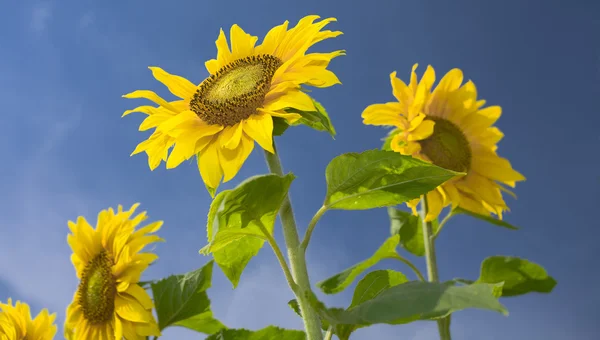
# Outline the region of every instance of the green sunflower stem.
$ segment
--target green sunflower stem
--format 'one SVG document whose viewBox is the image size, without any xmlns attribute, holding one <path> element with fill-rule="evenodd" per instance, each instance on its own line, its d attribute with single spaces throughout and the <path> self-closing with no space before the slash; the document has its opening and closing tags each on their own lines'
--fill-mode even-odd
<svg viewBox="0 0 600 340">
<path fill-rule="evenodd" d="M 422 231 L 423 235 L 428 278 L 428 282 L 439 282 L 437 263 L 435 249 L 434 245 L 435 237 L 433 233 L 431 222 L 424 222 L 428 212 L 428 204 L 426 195 L 421 196 L 421 209 Z M 450 317 L 436 320 L 441 340 L 451 340 L 450 329 Z"/>
<path fill-rule="evenodd" d="M 300 309 L 307 335 L 307 340 L 322 340 L 323 336 L 320 319 L 316 312 L 311 306 L 308 298 L 309 294 L 312 294 L 305 257 L 305 251 L 301 246 L 292 207 L 288 195 L 284 200 L 281 208 L 279 214 L 282 224 L 284 237 L 293 278 L 299 289 L 295 293 Z M 273 148 L 275 152 L 271 153 L 265 150 L 265 156 L 270 172 L 278 175 L 283 176 L 283 171 L 280 160 L 273 141 Z"/>
</svg>

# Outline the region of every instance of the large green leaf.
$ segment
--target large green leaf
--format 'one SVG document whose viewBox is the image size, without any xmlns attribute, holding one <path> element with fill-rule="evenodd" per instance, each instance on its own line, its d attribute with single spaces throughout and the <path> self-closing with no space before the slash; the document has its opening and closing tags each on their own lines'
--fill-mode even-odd
<svg viewBox="0 0 600 340">
<path fill-rule="evenodd" d="M 399 242 L 399 236 L 395 235 L 387 239 L 379 249 L 369 258 L 341 272 L 316 284 L 325 294 L 334 294 L 342 291 L 350 285 L 357 276 L 383 259 L 398 256 L 395 250 Z"/>
<path fill-rule="evenodd" d="M 326 169 L 327 193 L 324 206 L 329 209 L 362 210 L 380 207 L 397 205 L 418 197 L 432 190 L 444 182 L 460 174 L 417 159 L 394 152 L 379 150 L 370 150 L 362 153 L 349 153 L 338 156 L 331 161 Z"/>
<path fill-rule="evenodd" d="M 356 306 L 374 298 L 384 291 L 393 286 L 407 282 L 409 282 L 405 275 L 399 272 L 391 270 L 377 270 L 367 274 L 363 279 L 358 282 L 354 292 L 351 304 L 347 309 L 350 309 Z M 337 324 L 333 326 L 334 335 L 335 333 L 340 340 L 348 340 L 350 336 L 355 330 L 364 326 L 359 325 L 341 324 Z"/>
<path fill-rule="evenodd" d="M 453 214 L 464 214 L 487 222 L 491 224 L 509 229 L 514 230 L 518 230 L 519 228 L 508 223 L 502 220 L 499 220 L 490 216 L 487 216 L 475 213 L 459 207 L 458 207 L 454 209 L 453 210 Z"/>
<path fill-rule="evenodd" d="M 465 286 L 454 286 L 453 282 L 439 283 L 412 281 L 388 288 L 375 297 L 347 310 L 336 308 L 325 308 L 323 304 L 315 300 L 311 301 L 323 318 L 327 320 L 332 324 L 347 324 L 363 326 L 382 323 L 391 324 L 398 324 L 407 323 L 418 320 L 428 320 L 441 318 L 455 312 L 469 308 L 497 311 L 507 315 L 507 310 L 498 301 L 494 294 L 495 287 L 502 284 L 476 284 Z"/>
<path fill-rule="evenodd" d="M 516 296 L 533 292 L 546 293 L 550 293 L 557 283 L 555 279 L 547 274 L 546 270 L 541 266 L 535 263 L 517 257 L 499 256 L 493 256 L 485 259 L 482 263 L 480 276 L 476 283 L 491 283 L 504 282 L 502 289 L 502 297 Z"/>
<path fill-rule="evenodd" d="M 208 311 L 203 313 L 193 316 L 189 318 L 175 323 L 174 325 L 184 327 L 201 333 L 208 334 L 212 334 L 216 333 L 221 330 L 227 328 L 220 321 L 214 318 L 212 311 Z"/>
<path fill-rule="evenodd" d="M 281 136 L 286 131 L 289 126 L 289 125 L 286 121 L 286 120 L 280 117 L 273 117 L 273 136 Z"/>
<path fill-rule="evenodd" d="M 303 331 L 293 330 L 288 330 L 273 326 L 269 326 L 261 330 L 253 331 L 245 329 L 225 329 L 206 338 L 206 340 L 305 340 L 306 336 Z"/>
<path fill-rule="evenodd" d="M 419 216 L 415 216 L 408 212 L 397 209 L 396 208 L 388 207 L 388 212 L 390 219 L 390 230 L 392 235 L 400 235 L 400 242 L 401 246 L 411 253 L 417 256 L 424 256 L 425 252 L 421 219 Z M 438 221 L 436 218 L 432 223 L 432 229 L 434 236 L 439 228 Z"/>
<path fill-rule="evenodd" d="M 332 124 L 329 116 L 327 112 L 323 106 L 318 102 L 311 98 L 316 109 L 315 111 L 301 111 L 294 108 L 290 108 L 286 109 L 286 112 L 291 113 L 296 113 L 301 115 L 302 117 L 298 120 L 291 125 L 305 125 L 318 131 L 325 131 L 329 133 L 332 137 L 335 137 L 336 133 L 335 129 Z"/>
<path fill-rule="evenodd" d="M 409 281 L 407 277 L 403 273 L 387 269 L 385 270 L 378 270 L 368 273 L 363 279 L 359 281 L 355 289 L 351 303 L 348 308 L 350 309 L 365 302 L 374 298 L 389 288 Z"/>
<path fill-rule="evenodd" d="M 200 251 L 205 254 L 212 253 L 217 264 L 223 271 L 235 288 L 243 271 L 247 264 L 261 249 L 266 239 L 265 232 L 272 234 L 277 214 L 294 176 L 290 174 L 283 176 L 269 174 L 249 178 L 234 189 L 221 192 L 216 196 L 211 205 L 208 216 L 207 229 L 209 244 Z"/>
<path fill-rule="evenodd" d="M 206 291 L 211 285 L 213 261 L 210 261 L 203 267 L 191 272 L 181 275 L 173 275 L 150 284 L 152 289 L 156 311 L 158 318 L 158 325 L 161 330 L 171 326 L 180 326 L 208 334 L 212 334 L 226 327 L 222 323 L 213 318 L 210 308 L 210 301 L 207 295 Z"/>
</svg>

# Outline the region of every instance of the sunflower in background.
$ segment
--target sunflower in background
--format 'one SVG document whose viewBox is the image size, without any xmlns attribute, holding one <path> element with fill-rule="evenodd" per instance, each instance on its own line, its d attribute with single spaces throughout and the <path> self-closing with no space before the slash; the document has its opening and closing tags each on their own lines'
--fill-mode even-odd
<svg viewBox="0 0 600 340">
<path fill-rule="evenodd" d="M 48 310 L 44 309 L 32 320 L 29 305 L 18 300 L 14 306 L 10 297 L 6 303 L 0 303 L 0 340 L 20 340 L 24 339 L 31 340 L 52 340 L 57 331 L 57 326 L 53 323 L 57 314 L 49 314 Z"/>
<path fill-rule="evenodd" d="M 435 219 L 445 206 L 459 207 L 483 215 L 496 214 L 501 220 L 502 214 L 508 208 L 502 196 L 502 191 L 515 195 L 502 184 L 514 187 L 516 182 L 525 180 L 524 176 L 514 170 L 508 160 L 497 155 L 497 144 L 503 137 L 502 132 L 493 125 L 501 114 L 501 108 L 497 106 L 483 107 L 486 101 L 477 99 L 477 93 L 474 83 L 470 80 L 461 86 L 464 74 L 458 69 L 452 69 L 441 80 L 435 89 L 431 92 L 435 79 L 434 69 L 429 65 L 419 83 L 416 74 L 417 63 L 412 68 L 410 83 L 407 85 L 396 77 L 396 72 L 391 73 L 390 78 L 394 96 L 398 102 L 370 105 L 362 112 L 363 124 L 390 126 L 394 127 L 388 138 L 389 148 L 404 155 L 410 155 L 447 169 L 466 173 L 466 175 L 452 179 L 427 194 L 428 206 L 427 222 Z M 407 203 L 416 215 L 416 207 L 420 200 L 416 199 Z"/>
<path fill-rule="evenodd" d="M 137 230 L 134 229 L 147 218 L 145 212 L 132 216 L 139 204 L 135 204 L 127 212 L 119 205 L 116 212 L 111 208 L 99 212 L 95 230 L 83 217 L 79 217 L 76 223 L 69 221 L 69 227 L 72 233 L 68 235 L 67 240 L 73 252 L 71 259 L 80 282 L 72 302 L 67 309 L 65 328 L 65 337 L 70 340 L 85 340 L 89 339 L 106 340 L 122 339 L 133 340 L 145 340 L 147 336 L 160 336 L 160 331 L 152 313 L 153 303 L 149 295 L 138 283 L 142 272 L 159 257 L 152 253 L 139 253 L 145 246 L 163 239 L 151 234 L 160 229 L 162 221 L 154 222 Z"/>
<path fill-rule="evenodd" d="M 281 117 L 291 124 L 299 119 L 301 115 L 285 111 L 291 108 L 301 111 L 316 111 L 312 99 L 301 89 L 301 85 L 328 87 L 340 83 L 336 75 L 327 69 L 330 60 L 345 53 L 341 50 L 328 53 L 306 53 L 309 47 L 323 40 L 341 35 L 340 31 L 321 31 L 325 26 L 337 19 L 331 18 L 315 22 L 320 16 L 312 15 L 301 19 L 295 27 L 288 29 L 288 21 L 271 29 L 259 46 L 255 46 L 258 38 L 245 33 L 238 25 L 232 25 L 230 32 L 230 47 L 222 29 L 216 42 L 217 58 L 204 63 L 210 75 L 197 86 L 183 77 L 170 74 L 158 67 L 150 67 L 155 78 L 166 86 L 179 100 L 168 102 L 152 91 L 140 90 L 124 95 L 125 98 L 147 98 L 159 106 L 141 106 L 125 112 L 123 116 L 133 112 L 142 112 L 148 115 L 140 126 L 141 131 L 154 128 L 153 134 L 145 141 L 139 144 L 132 154 L 144 152 L 148 155 L 149 166 L 153 171 L 164 160 L 168 169 L 176 167 L 184 161 L 197 156 L 199 172 L 212 197 L 221 181 L 227 182 L 235 176 L 253 149 L 255 141 L 265 150 L 273 153 L 273 117 Z"/>
</svg>

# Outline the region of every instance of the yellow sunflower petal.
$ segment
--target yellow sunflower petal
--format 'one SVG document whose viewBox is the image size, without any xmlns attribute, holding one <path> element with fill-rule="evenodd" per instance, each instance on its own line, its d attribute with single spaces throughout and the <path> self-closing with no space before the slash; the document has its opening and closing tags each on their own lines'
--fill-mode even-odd
<svg viewBox="0 0 600 340">
<path fill-rule="evenodd" d="M 114 335 L 115 339 L 122 339 L 123 337 L 123 326 L 121 321 L 119 317 L 115 314 L 113 321 L 114 325 Z"/>
<path fill-rule="evenodd" d="M 216 73 L 221 67 L 217 59 L 212 59 L 205 62 L 205 66 L 207 70 L 211 75 Z"/>
<path fill-rule="evenodd" d="M 254 47 L 258 39 L 256 36 L 252 36 L 243 31 L 244 30 L 235 23 L 230 30 L 230 34 L 232 53 L 231 58 L 234 60 L 242 58 L 249 56 L 253 54 Z"/>
<path fill-rule="evenodd" d="M 472 212 L 483 215 L 489 215 L 489 212 L 483 206 L 481 202 L 473 198 L 470 194 L 460 191 L 459 191 L 461 196 L 460 201 L 460 207 Z"/>
<path fill-rule="evenodd" d="M 429 137 L 433 134 L 435 122 L 431 120 L 426 120 L 421 122 L 408 136 L 408 140 L 411 141 L 421 140 L 425 139 Z"/>
<path fill-rule="evenodd" d="M 446 117 L 452 114 L 452 111 L 447 103 L 448 99 L 454 91 L 456 91 L 460 86 L 463 80 L 463 74 L 461 70 L 455 68 L 446 73 L 431 95 L 427 109 L 427 113 L 442 117 Z"/>
<path fill-rule="evenodd" d="M 243 121 L 243 129 L 245 133 L 259 144 L 263 149 L 268 151 L 274 154 L 272 133 L 273 131 L 273 121 L 271 115 L 262 113 L 258 113 L 251 116 L 247 119 Z"/>
<path fill-rule="evenodd" d="M 284 23 L 278 26 L 273 27 L 265 36 L 261 45 L 256 48 L 256 54 L 267 54 L 274 55 L 276 54 L 276 50 L 280 43 L 286 36 L 289 22 L 285 21 Z"/>
<path fill-rule="evenodd" d="M 409 86 L 410 90 L 414 93 L 416 92 L 418 84 L 418 79 L 416 74 L 416 70 L 418 67 L 418 63 L 415 63 L 412 68 L 411 73 Z"/>
<path fill-rule="evenodd" d="M 137 98 L 142 98 L 147 99 L 152 101 L 158 105 L 170 110 L 176 111 L 175 107 L 174 107 L 168 102 L 154 92 L 149 90 L 136 90 L 136 91 L 123 95 L 124 98 L 134 99 Z"/>
<path fill-rule="evenodd" d="M 449 183 L 447 182 L 443 184 L 443 188 L 447 195 L 451 205 L 452 205 L 452 209 L 455 209 L 460 203 L 460 195 L 457 189 L 453 183 Z"/>
<path fill-rule="evenodd" d="M 391 102 L 383 104 L 373 104 L 368 106 L 362 113 L 363 123 L 370 125 L 393 126 L 400 128 L 405 128 L 408 123 L 405 118 L 401 116 L 399 103 L 395 102 Z"/>
<path fill-rule="evenodd" d="M 223 176 L 223 171 L 219 161 L 218 150 L 218 139 L 215 135 L 207 144 L 205 148 L 199 153 L 198 160 L 198 167 L 203 180 L 207 186 L 214 189 L 218 188 L 219 185 Z"/>
<path fill-rule="evenodd" d="M 525 177 L 521 174 L 513 169 L 509 161 L 506 159 L 490 153 L 479 151 L 473 157 L 471 166 L 474 171 L 488 178 L 502 182 L 514 188 L 514 182 L 525 180 Z"/>
<path fill-rule="evenodd" d="M 427 214 L 424 221 L 428 222 L 432 221 L 438 217 L 440 213 L 443 208 L 443 198 L 437 189 L 427 193 L 427 199 L 428 207 Z"/>
<path fill-rule="evenodd" d="M 237 125 L 225 127 L 219 136 L 219 140 L 221 148 L 233 149 L 237 148 L 240 142 L 242 136 L 243 128 L 243 124 L 239 123 Z"/>
<path fill-rule="evenodd" d="M 215 43 L 217 48 L 217 53 L 218 69 L 233 61 L 234 60 L 231 55 L 231 51 L 230 50 L 223 30 L 221 28 L 218 38 Z"/>
<path fill-rule="evenodd" d="M 167 161 L 166 168 L 171 169 L 176 167 L 193 156 L 197 153 L 196 145 L 201 138 L 214 135 L 222 129 L 222 127 L 211 125 L 204 125 L 201 129 L 188 131 L 176 138 L 175 146 L 169 156 Z"/>
<path fill-rule="evenodd" d="M 239 145 L 234 149 L 222 148 L 219 152 L 219 158 L 224 174 L 223 182 L 226 182 L 232 179 L 238 172 L 254 148 L 254 141 L 250 137 L 243 133 L 240 139 Z"/>
<path fill-rule="evenodd" d="M 137 284 L 131 284 L 128 288 L 123 294 L 127 294 L 139 302 L 144 309 L 149 310 L 153 308 L 154 304 L 152 300 L 146 290 L 142 288 Z"/>
<path fill-rule="evenodd" d="M 271 97 L 267 96 L 265 99 L 265 103 L 263 106 L 264 109 L 270 111 L 280 111 L 286 108 L 294 108 L 301 111 L 315 111 L 316 109 L 312 100 L 307 94 L 301 91 L 297 90 L 289 91 L 275 97 Z"/>
<path fill-rule="evenodd" d="M 170 74 L 159 67 L 148 67 L 152 72 L 154 77 L 168 88 L 171 93 L 183 99 L 190 99 L 194 94 L 196 90 L 196 86 L 188 80 L 180 76 Z"/>
<path fill-rule="evenodd" d="M 397 77 L 397 72 L 395 71 L 390 74 L 390 80 L 392 87 L 392 91 L 394 96 L 403 107 L 407 107 L 412 100 L 413 94 L 408 87 L 402 80 Z"/>
<path fill-rule="evenodd" d="M 270 111 L 265 109 L 259 108 L 258 111 L 263 113 L 268 114 L 274 117 L 279 117 L 285 119 L 288 123 L 292 124 L 303 117 L 299 114 L 295 113 L 289 113 Z"/>
</svg>

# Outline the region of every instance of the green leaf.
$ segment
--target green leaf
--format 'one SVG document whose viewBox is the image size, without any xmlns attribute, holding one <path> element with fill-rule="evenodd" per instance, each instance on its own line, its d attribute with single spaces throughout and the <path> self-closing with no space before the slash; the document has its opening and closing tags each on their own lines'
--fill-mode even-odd
<svg viewBox="0 0 600 340">
<path fill-rule="evenodd" d="M 424 256 L 425 252 L 421 219 L 419 216 L 415 216 L 408 212 L 397 209 L 396 208 L 388 207 L 388 212 L 390 219 L 390 230 L 392 235 L 400 235 L 400 244 L 409 252 L 417 256 Z M 436 218 L 432 223 L 432 229 L 434 236 L 439 228 L 439 224 Z"/>
<path fill-rule="evenodd" d="M 281 136 L 286 131 L 289 126 L 289 125 L 286 121 L 286 120 L 280 117 L 273 117 L 273 136 Z"/>
<path fill-rule="evenodd" d="M 235 288 L 244 269 L 249 261 L 258 254 L 266 239 L 265 231 L 272 235 L 277 214 L 290 186 L 294 178 L 292 174 L 281 176 L 273 174 L 250 177 L 234 189 L 221 192 L 212 202 L 208 216 L 207 227 L 209 244 L 199 252 L 206 254 L 212 253 L 216 263 L 223 271 Z"/>
<path fill-rule="evenodd" d="M 170 326 L 180 326 L 208 334 L 211 334 L 226 327 L 213 317 L 210 308 L 210 301 L 206 292 L 211 285 L 213 261 L 210 261 L 203 267 L 191 272 L 181 275 L 173 275 L 155 282 L 151 283 L 151 285 L 158 321 L 159 328 L 162 330 Z"/>
<path fill-rule="evenodd" d="M 351 304 L 348 309 L 352 308 L 374 298 L 384 291 L 389 288 L 409 281 L 404 274 L 391 270 L 377 270 L 367 274 L 362 280 L 360 280 L 355 289 Z M 348 340 L 353 332 L 359 328 L 364 327 L 360 325 L 343 324 L 334 325 L 334 334 L 336 334 L 340 340 Z"/>
<path fill-rule="evenodd" d="M 471 216 L 485 221 L 494 225 L 514 230 L 518 230 L 519 228 L 508 223 L 502 220 L 499 220 L 490 216 L 481 215 L 467 210 L 459 207 L 456 207 L 458 208 L 453 209 L 453 214 L 457 215 L 458 214 L 463 214 Z"/>
<path fill-rule="evenodd" d="M 355 289 L 349 309 L 374 298 L 384 291 L 392 287 L 409 281 L 407 277 L 403 273 L 387 269 L 389 270 L 377 270 L 369 273 L 361 280 L 360 280 Z"/>
<path fill-rule="evenodd" d="M 223 329 L 228 328 L 218 320 L 213 317 L 212 311 L 208 311 L 203 313 L 193 316 L 189 318 L 175 323 L 174 326 L 178 326 L 187 328 L 201 333 L 208 334 L 213 334 Z"/>
<path fill-rule="evenodd" d="M 273 326 L 269 326 L 259 331 L 252 331 L 245 329 L 225 329 L 206 338 L 206 340 L 305 340 L 306 336 L 303 331 L 293 330 L 288 330 Z"/>
<path fill-rule="evenodd" d="M 326 308 L 320 303 L 313 303 L 323 318 L 334 324 L 347 324 L 367 326 L 367 325 L 383 323 L 390 324 L 401 324 L 419 320 L 429 320 L 441 318 L 455 312 L 469 308 L 483 309 L 500 312 L 507 315 L 507 311 L 493 295 L 495 285 L 489 284 L 476 284 L 465 286 L 454 286 L 452 282 L 446 283 L 439 283 L 412 281 L 389 288 L 373 298 L 348 310 L 332 308 Z"/>
<path fill-rule="evenodd" d="M 423 161 L 391 151 L 371 150 L 361 153 L 347 153 L 334 158 L 326 168 L 327 193 L 324 205 L 329 209 L 362 210 L 380 207 L 397 205 L 418 197 L 432 190 L 441 184 L 459 174 Z"/>
<path fill-rule="evenodd" d="M 335 137 L 336 133 L 335 129 L 332 124 L 328 114 L 324 107 L 318 102 L 311 98 L 316 109 L 316 111 L 301 111 L 294 108 L 290 108 L 286 109 L 286 112 L 291 113 L 296 113 L 301 115 L 302 117 L 291 125 L 295 125 L 294 126 L 302 124 L 312 128 L 318 131 L 325 131 L 329 133 L 332 137 Z"/>
<path fill-rule="evenodd" d="M 547 274 L 546 270 L 541 266 L 535 263 L 517 257 L 499 256 L 493 256 L 485 259 L 482 263 L 480 276 L 476 283 L 491 283 L 504 282 L 502 289 L 502 297 L 508 297 L 521 295 L 533 292 L 546 293 L 550 293 L 557 283 L 555 279 Z"/>
<path fill-rule="evenodd" d="M 146 289 L 147 289 L 151 288 L 151 284 L 156 281 L 139 281 L 138 284 L 141 288 Z"/>
<path fill-rule="evenodd" d="M 302 316 L 301 313 L 299 305 L 296 299 L 291 299 L 293 300 L 288 301 L 288 305 L 297 315 L 301 317 Z"/>
<path fill-rule="evenodd" d="M 383 259 L 396 257 L 397 255 L 395 250 L 399 242 L 399 236 L 395 235 L 388 238 L 378 250 L 369 258 L 327 279 L 316 284 L 325 294 L 333 294 L 341 292 L 350 285 L 357 276 Z"/>
</svg>

